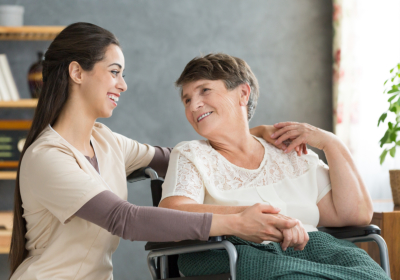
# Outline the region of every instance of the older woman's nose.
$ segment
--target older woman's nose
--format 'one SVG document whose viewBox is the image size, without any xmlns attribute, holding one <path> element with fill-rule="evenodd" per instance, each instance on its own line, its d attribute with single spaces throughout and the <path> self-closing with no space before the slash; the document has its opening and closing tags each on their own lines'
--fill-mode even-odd
<svg viewBox="0 0 400 280">
<path fill-rule="evenodd" d="M 190 107 L 191 111 L 196 111 L 201 108 L 204 104 L 202 100 L 199 98 L 192 98 Z"/>
</svg>

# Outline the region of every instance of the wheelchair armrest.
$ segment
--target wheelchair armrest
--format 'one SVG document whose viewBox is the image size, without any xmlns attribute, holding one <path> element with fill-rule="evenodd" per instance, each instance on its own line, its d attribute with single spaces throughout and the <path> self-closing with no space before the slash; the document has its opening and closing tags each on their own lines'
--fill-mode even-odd
<svg viewBox="0 0 400 280">
<path fill-rule="evenodd" d="M 192 240 L 185 240 L 177 242 L 147 242 L 145 246 L 145 250 L 148 251 L 156 250 L 161 249 L 165 249 L 181 247 L 189 246 L 194 245 L 207 244 L 215 242 L 220 242 L 226 239 L 226 236 L 218 236 L 216 237 L 210 237 L 208 241 Z"/>
<path fill-rule="evenodd" d="M 150 178 L 152 180 L 158 179 L 159 178 L 157 172 L 151 168 L 149 167 L 143 167 L 133 172 L 127 177 L 127 181 L 131 183 L 143 180 Z"/>
<path fill-rule="evenodd" d="M 380 235 L 381 231 L 379 227 L 371 224 L 372 225 L 362 226 L 358 226 L 336 227 L 318 227 L 318 230 L 329 234 L 336 238 L 340 239 L 365 236 L 371 234 L 376 234 Z"/>
</svg>

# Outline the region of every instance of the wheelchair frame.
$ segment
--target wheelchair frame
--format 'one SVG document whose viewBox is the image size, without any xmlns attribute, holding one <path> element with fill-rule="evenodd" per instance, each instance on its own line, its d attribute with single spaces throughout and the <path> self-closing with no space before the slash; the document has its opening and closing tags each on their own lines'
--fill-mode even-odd
<svg viewBox="0 0 400 280">
<path fill-rule="evenodd" d="M 196 252 L 205 251 L 213 249 L 224 249 L 228 252 L 230 267 L 230 273 L 216 275 L 194 276 L 184 278 L 190 280 L 212 280 L 216 279 L 237 280 L 236 273 L 237 253 L 236 249 L 232 243 L 226 240 L 225 236 L 219 236 L 217 237 L 211 237 L 208 241 L 188 240 L 177 242 L 148 242 L 145 246 L 145 251 L 150 251 L 147 257 L 148 266 L 153 280 L 162 279 L 177 279 L 175 278 L 169 278 L 168 256 Z M 385 240 L 380 235 L 381 231 L 379 227 L 375 225 L 369 225 L 367 226 L 345 227 L 336 228 L 330 227 L 319 227 L 318 230 L 330 234 L 336 238 L 347 240 L 354 243 L 359 242 L 367 242 L 372 241 L 376 242 L 379 248 L 381 266 L 390 278 L 390 269 L 388 251 Z M 161 199 L 162 184 L 164 180 L 158 177 L 157 172 L 147 166 L 135 171 L 127 178 L 128 182 L 135 182 L 151 178 L 151 189 L 153 206 L 157 207 Z M 157 257 L 159 264 L 157 265 Z"/>
</svg>

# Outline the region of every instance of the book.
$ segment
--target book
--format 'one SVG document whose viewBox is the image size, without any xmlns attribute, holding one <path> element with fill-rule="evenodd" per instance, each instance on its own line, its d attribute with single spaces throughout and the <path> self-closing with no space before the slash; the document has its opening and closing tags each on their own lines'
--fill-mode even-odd
<svg viewBox="0 0 400 280">
<path fill-rule="evenodd" d="M 19 96 L 18 90 L 16 86 L 15 81 L 12 75 L 11 69 L 6 56 L 5 54 L 0 54 L 0 71 L 5 81 L 6 86 L 8 90 L 8 95 L 10 99 L 9 100 L 15 101 L 20 99 Z"/>
<path fill-rule="evenodd" d="M 5 77 L 4 77 L 2 72 L 0 68 L 0 100 L 5 101 L 9 101 L 11 98 L 8 92 L 7 86 L 6 84 Z"/>
</svg>

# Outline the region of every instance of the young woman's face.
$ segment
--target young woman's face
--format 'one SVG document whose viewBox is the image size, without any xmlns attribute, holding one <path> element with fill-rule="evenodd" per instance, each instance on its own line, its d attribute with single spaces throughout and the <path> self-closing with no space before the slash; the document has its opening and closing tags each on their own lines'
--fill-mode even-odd
<svg viewBox="0 0 400 280">
<path fill-rule="evenodd" d="M 127 86 L 123 77 L 123 72 L 125 65 L 124 56 L 120 48 L 112 43 L 107 49 L 103 60 L 95 64 L 92 70 L 90 71 L 83 72 L 83 77 L 81 86 L 82 88 L 82 98 L 89 109 L 89 114 L 93 114 L 94 118 L 106 118 L 111 116 L 113 111 L 116 107 L 121 93 L 127 90 Z"/>
</svg>

